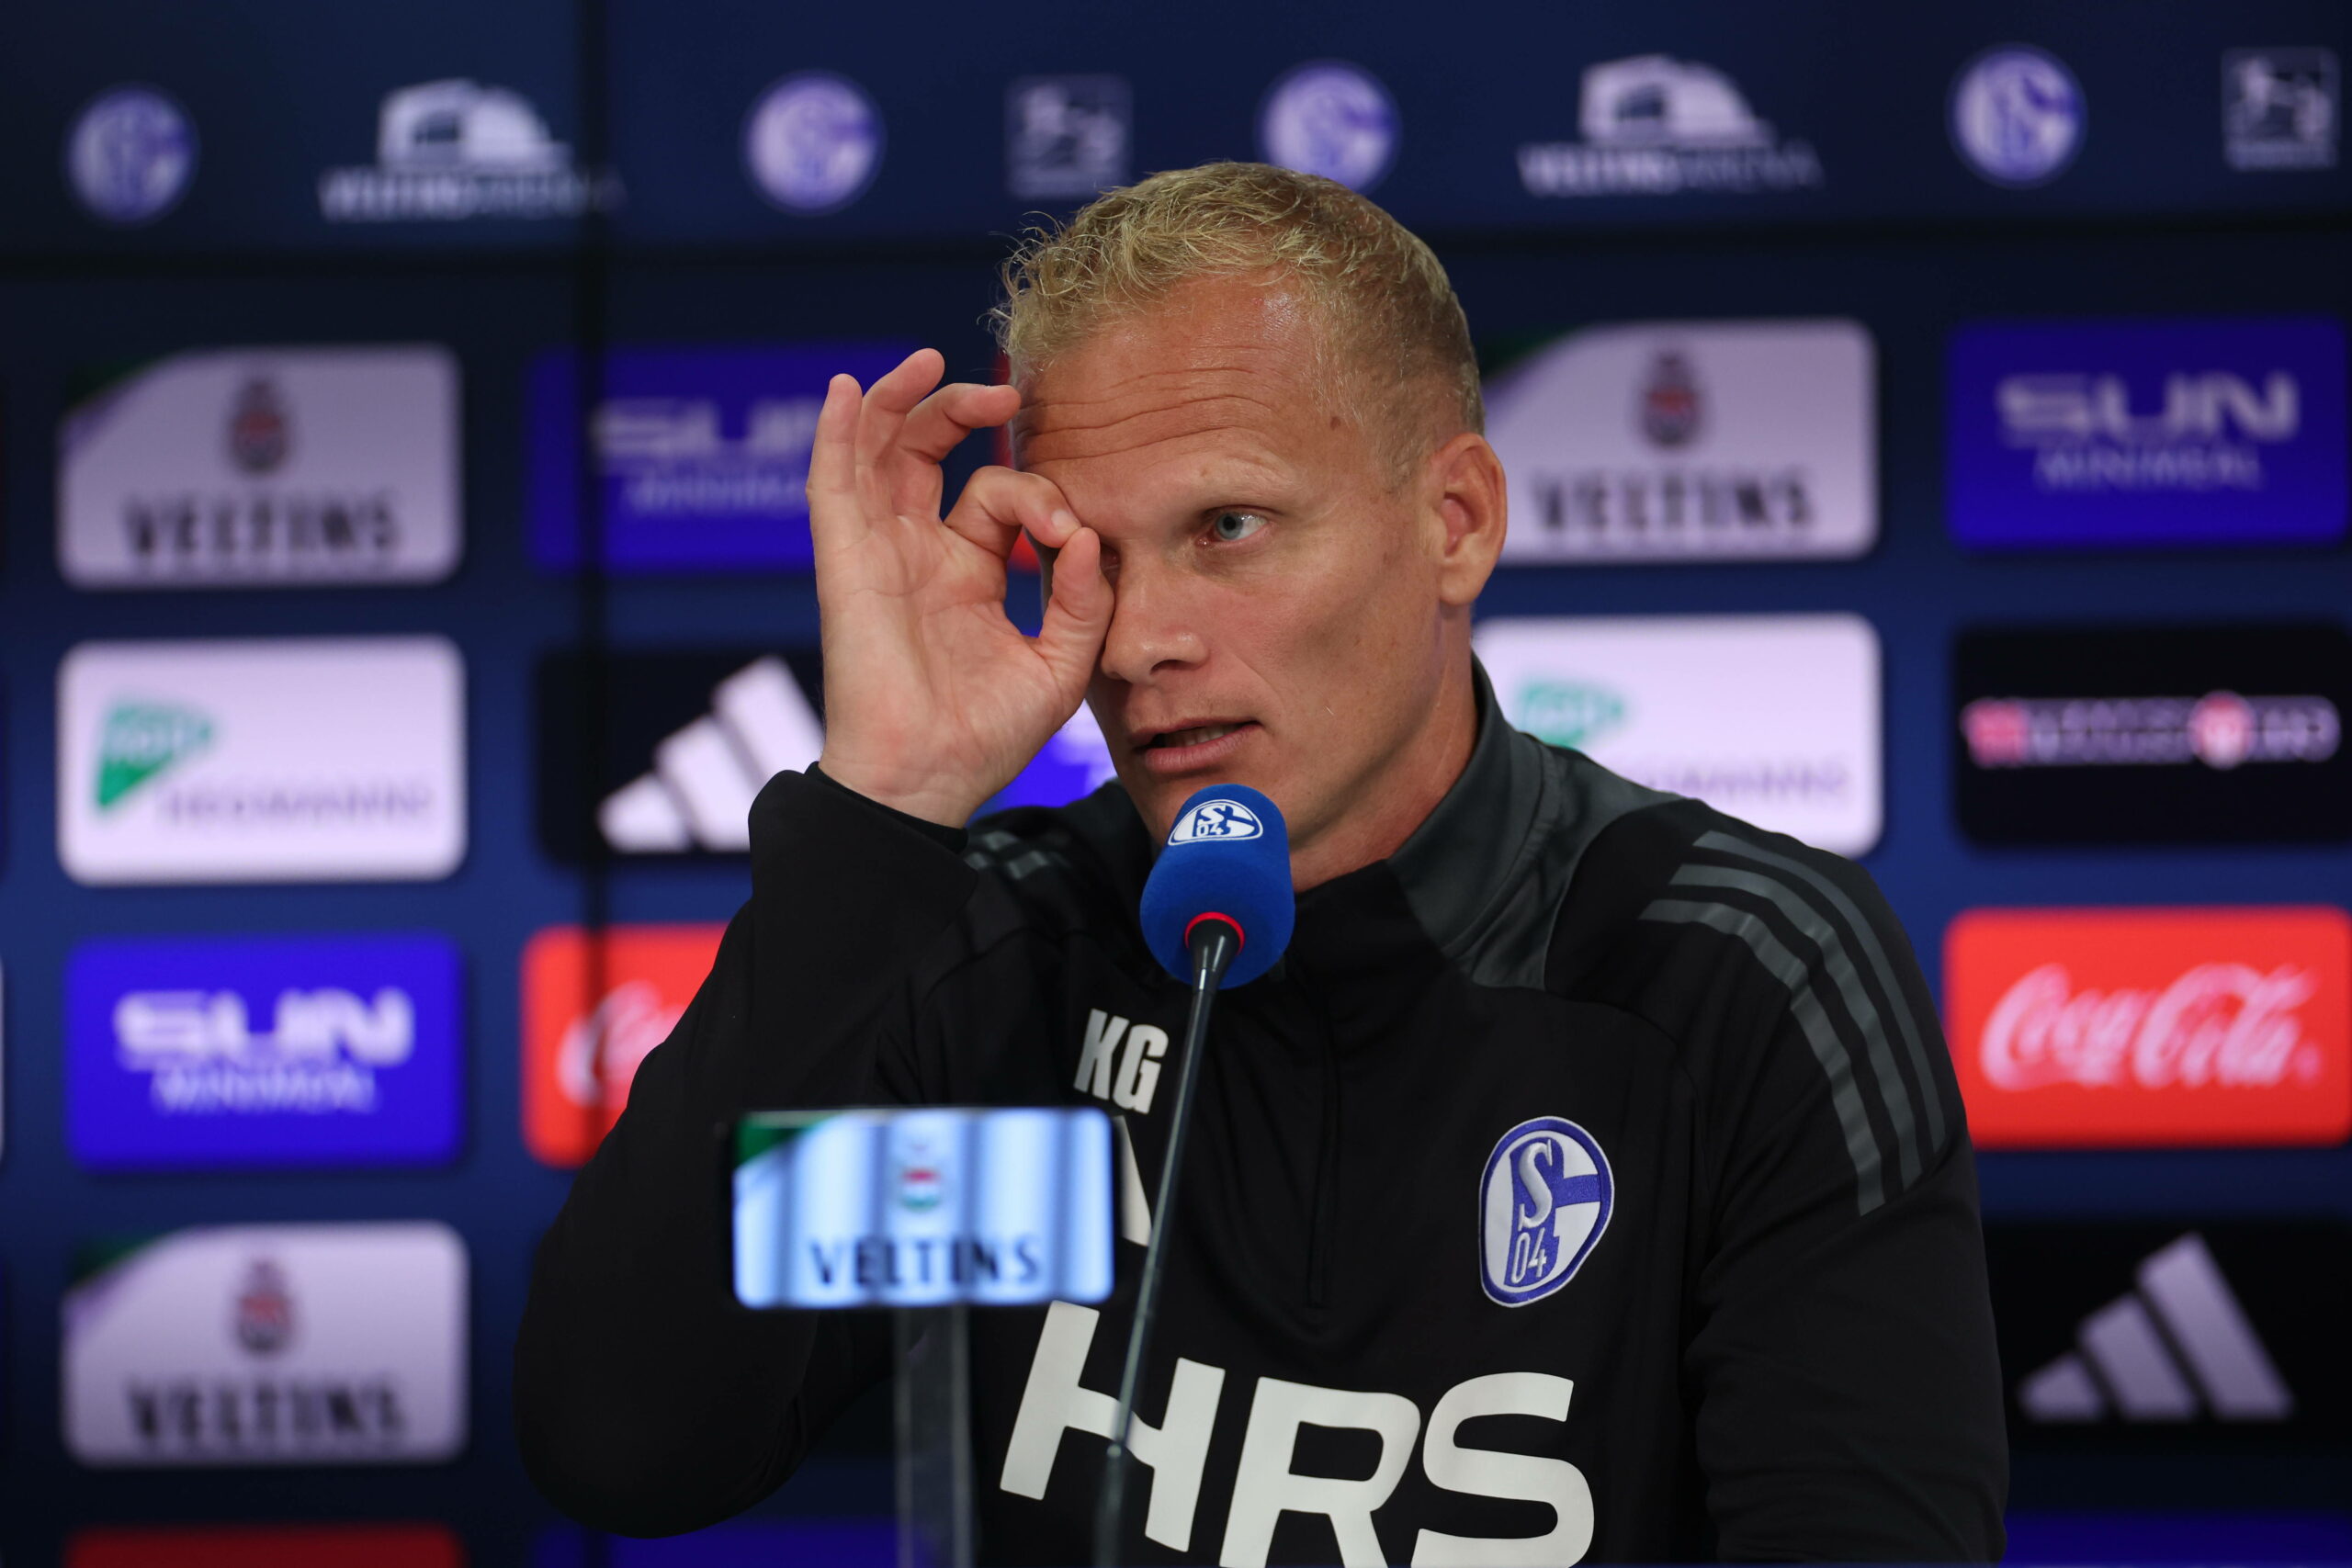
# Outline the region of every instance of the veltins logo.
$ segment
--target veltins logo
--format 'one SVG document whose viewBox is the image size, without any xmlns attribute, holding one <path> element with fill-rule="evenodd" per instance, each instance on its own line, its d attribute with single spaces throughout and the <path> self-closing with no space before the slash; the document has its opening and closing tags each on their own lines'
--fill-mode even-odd
<svg viewBox="0 0 2352 1568">
<path fill-rule="evenodd" d="M 1771 124 L 1757 118 L 1733 79 L 1713 66 L 1650 54 L 1598 63 L 1583 72 L 1578 113 L 1581 141 L 1522 144 L 1517 154 L 1521 185 L 1532 196 L 1560 197 L 1624 195 L 1671 196 L 1688 192 L 1735 194 L 1811 189 L 1824 183 L 1820 160 L 1808 141 L 1779 139 Z"/>
<path fill-rule="evenodd" d="M 462 549 L 458 367 L 440 345 L 198 349 L 141 367 L 81 401 L 61 423 L 57 544 L 60 570 L 79 588 L 188 588 L 332 582 L 424 582 L 447 577 Z"/>
<path fill-rule="evenodd" d="M 642 1059 L 669 1035 L 712 965 L 725 928 L 719 924 L 614 926 L 599 935 L 575 926 L 541 929 L 527 942 L 522 959 L 522 1132 L 526 1147 L 543 1163 L 562 1168 L 583 1164 L 625 1109 L 631 1081 Z"/>
<path fill-rule="evenodd" d="M 394 89 L 380 101 L 376 164 L 329 169 L 320 176 L 318 190 L 321 215 L 329 222 L 450 222 L 481 219 L 539 220 L 570 218 L 618 205 L 620 192 L 616 177 L 576 168 L 569 146 L 553 139 L 546 122 L 528 100 L 512 90 L 463 79 L 445 79 Z"/>
<path fill-rule="evenodd" d="M 821 1309 L 942 1304 L 958 1301 L 997 1305 L 1102 1300 L 1112 1284 L 1113 1138 L 1109 1118 L 1091 1106 L 980 1110 L 921 1107 L 901 1110 L 760 1113 L 745 1117 L 736 1129 L 732 1192 L 732 1269 L 738 1300 L 750 1306 Z"/>
<path fill-rule="evenodd" d="M 1555 1116 L 1527 1120 L 1503 1135 L 1490 1155 L 1480 1180 L 1479 1224 L 1482 1287 L 1490 1299 L 1504 1306 L 1522 1307 L 1566 1286 L 1598 1244 L 1613 1209 L 1613 1182 L 1607 1159 L 1599 1144 L 1578 1124 Z"/>
<path fill-rule="evenodd" d="M 816 421 L 831 375 L 848 372 L 867 386 L 906 355 L 898 344 L 848 344 L 694 349 L 616 348 L 604 356 L 596 405 L 585 417 L 601 503 L 598 536 L 605 570 L 620 574 L 806 570 L 812 559 L 805 488 Z M 580 444 L 583 436 L 578 356 L 566 348 L 547 353 L 535 363 L 531 382 L 531 539 L 537 564 L 553 570 L 576 570 L 582 560 Z"/>
<path fill-rule="evenodd" d="M 102 1466 L 435 1463 L 456 1456 L 467 1439 L 467 1259 L 459 1236 L 438 1222 L 198 1227 L 173 1233 L 115 1258 L 74 1284 L 63 1300 L 63 1440 L 81 1463 Z"/>
<path fill-rule="evenodd" d="M 1573 747 L 1637 784 L 1704 801 L 1731 815 L 1842 854 L 1860 854 L 1876 843 L 1883 821 L 1879 649 L 1875 631 L 1860 616 L 1743 616 L 1494 619 L 1478 623 L 1473 640 L 1510 722 L 1550 743 Z"/>
<path fill-rule="evenodd" d="M 175 207 L 192 180 L 198 164 L 198 140 L 190 118 L 170 96 L 148 85 L 125 85 L 108 89 L 87 105 L 75 120 L 66 143 L 66 174 L 74 193 L 89 214 L 111 225 L 130 226 L 154 221 Z"/>
<path fill-rule="evenodd" d="M 68 653 L 58 672 L 59 855 L 71 875 L 86 884 L 428 879 L 447 875 L 464 855 L 463 670 L 457 649 L 440 637 L 84 643 Z"/>
<path fill-rule="evenodd" d="M 96 1170 L 435 1164 L 454 1156 L 460 1134 L 461 1025 L 460 960 L 455 945 L 440 935 L 99 941 L 77 947 L 67 967 L 69 1135 L 76 1160 Z"/>
<path fill-rule="evenodd" d="M 1182 815 L 1171 828 L 1167 841 L 1171 847 L 1207 840 L 1234 840 L 1260 838 L 1265 829 L 1256 815 L 1245 805 L 1236 800 L 1211 800 L 1199 803 Z"/>
<path fill-rule="evenodd" d="M 1870 548 L 1878 533 L 1873 343 L 1857 321 L 1830 320 L 1637 323 L 1579 330 L 1542 347 L 1498 372 L 1487 384 L 1488 433 L 1511 476 L 1519 511 L 1504 548 L 1510 561 L 1856 557 Z"/>
<path fill-rule="evenodd" d="M 1966 327 L 1952 339 L 1949 359 L 1948 519 L 1956 540 L 1976 548 L 2007 549 L 2308 544 L 2340 542 L 2348 527 L 2346 343 L 2340 323 L 2323 318 L 2252 318 L 2233 321 L 2076 321 Z"/>
<path fill-rule="evenodd" d="M 2023 187 L 2042 185 L 2063 174 L 2075 157 L 2086 129 L 2086 99 L 2069 69 L 2054 56 L 2030 46 L 2012 45 L 1990 49 L 1968 63 L 1955 79 L 1949 107 L 1951 136 L 1962 159 L 1984 180 L 2002 186 Z"/>
<path fill-rule="evenodd" d="M 2330 908 L 1974 909 L 1957 919 L 1945 935 L 1944 989 L 1953 1057 L 1976 1143 L 1987 1148 L 2305 1145 L 2335 1145 L 2352 1134 L 2352 919 Z"/>
<path fill-rule="evenodd" d="M 1377 186 L 1393 164 L 1400 138 L 1400 116 L 1393 98 L 1380 80 L 1363 68 L 1342 61 L 1324 60 L 1301 64 L 1285 73 L 1268 90 L 1259 114 L 1259 146 L 1266 162 L 1327 178 L 1361 192 Z"/>
</svg>

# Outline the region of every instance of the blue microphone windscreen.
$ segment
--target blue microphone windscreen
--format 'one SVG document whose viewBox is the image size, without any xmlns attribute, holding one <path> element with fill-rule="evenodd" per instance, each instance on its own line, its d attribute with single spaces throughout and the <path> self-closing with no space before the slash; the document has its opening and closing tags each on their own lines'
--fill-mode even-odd
<svg viewBox="0 0 2352 1568">
<path fill-rule="evenodd" d="M 1203 788 L 1186 801 L 1147 881 L 1141 902 L 1141 925 L 1151 953 L 1178 979 L 1189 985 L 1193 977 L 1186 939 L 1187 929 L 1203 914 L 1223 914 L 1241 930 L 1244 941 L 1221 985 L 1241 986 L 1265 973 L 1280 957 L 1291 937 L 1295 910 L 1284 820 L 1272 801 L 1257 791 L 1234 784 Z"/>
</svg>

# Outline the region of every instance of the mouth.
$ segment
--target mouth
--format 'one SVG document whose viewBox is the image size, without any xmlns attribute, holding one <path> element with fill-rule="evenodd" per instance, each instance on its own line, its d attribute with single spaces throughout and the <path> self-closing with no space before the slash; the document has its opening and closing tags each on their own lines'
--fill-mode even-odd
<svg viewBox="0 0 2352 1568">
<path fill-rule="evenodd" d="M 1211 720 L 1138 734 L 1133 741 L 1146 766 L 1157 775 L 1175 775 L 1222 763 L 1261 728 L 1254 720 Z"/>
</svg>

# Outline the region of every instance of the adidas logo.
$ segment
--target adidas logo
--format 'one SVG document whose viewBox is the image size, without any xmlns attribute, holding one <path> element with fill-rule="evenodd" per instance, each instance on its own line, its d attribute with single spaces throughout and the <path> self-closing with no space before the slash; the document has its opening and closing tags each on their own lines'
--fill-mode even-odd
<svg viewBox="0 0 2352 1568">
<path fill-rule="evenodd" d="M 2226 1423 L 2284 1422 L 2294 1414 L 2294 1400 L 2200 1235 L 2190 1232 L 2141 1262 L 2135 1288 L 2081 1321 L 2075 1347 L 2020 1381 L 2017 1402 L 2030 1421 L 2047 1424 L 2087 1424 L 2119 1418 L 2127 1423 L 2183 1423 L 2206 1414 Z"/>
<path fill-rule="evenodd" d="M 213 739 L 213 726 L 209 716 L 194 709 L 156 703 L 118 702 L 108 710 L 101 730 L 95 802 L 101 812 L 113 808 L 141 785 L 207 748 Z"/>
<path fill-rule="evenodd" d="M 598 806 L 597 823 L 606 845 L 616 853 L 673 853 L 699 848 L 715 852 L 745 852 L 749 847 L 748 812 L 758 791 L 777 772 L 808 767 L 822 752 L 822 727 L 811 704 L 780 657 L 763 657 L 721 682 L 712 694 L 710 712 L 666 737 L 656 747 L 653 769 L 613 792 Z"/>
</svg>

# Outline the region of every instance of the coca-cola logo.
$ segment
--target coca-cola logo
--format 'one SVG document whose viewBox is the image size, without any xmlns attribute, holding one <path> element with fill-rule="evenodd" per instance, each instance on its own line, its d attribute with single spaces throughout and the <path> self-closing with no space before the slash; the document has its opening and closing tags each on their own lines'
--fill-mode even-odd
<svg viewBox="0 0 2352 1568">
<path fill-rule="evenodd" d="M 2299 1011 L 2319 988 L 2315 976 L 2299 965 L 2282 964 L 2267 970 L 2241 963 L 2207 963 L 2191 966 L 2161 988 L 2077 989 L 2066 965 L 2052 962 L 2030 971 L 2009 987 L 1991 1010 L 1982 1032 L 1978 1060 L 1985 1081 L 1996 1089 L 2022 1092 L 2062 1083 L 2091 1088 L 2274 1088 L 2318 1079 L 2323 1068 L 2321 1048 L 2308 1039 Z"/>
<path fill-rule="evenodd" d="M 684 1013 L 684 1007 L 665 1005 L 660 989 L 650 982 L 637 978 L 614 987 L 591 1011 L 574 1021 L 564 1032 L 557 1052 L 555 1069 L 558 1089 L 568 1101 L 585 1110 L 620 1104 L 643 1058 L 668 1037 Z"/>
</svg>

